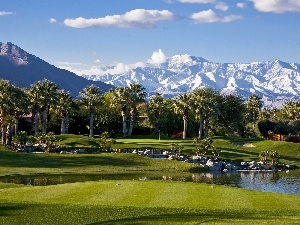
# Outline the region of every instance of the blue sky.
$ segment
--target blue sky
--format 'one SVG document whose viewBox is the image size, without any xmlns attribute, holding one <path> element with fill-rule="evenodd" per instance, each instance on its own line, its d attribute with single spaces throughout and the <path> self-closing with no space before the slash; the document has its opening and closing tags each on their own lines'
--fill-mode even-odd
<svg viewBox="0 0 300 225">
<path fill-rule="evenodd" d="M 235 62 L 246 63 L 256 61 L 265 61 L 279 59 L 288 62 L 300 63 L 300 0 L 177 0 L 50 0 L 0 0 L 0 42 L 12 42 L 30 53 L 35 55 L 56 66 L 68 69 L 77 73 L 96 74 L 101 74 L 101 68 L 108 65 L 115 66 L 120 71 L 149 61 L 158 62 L 162 61 L 167 57 L 179 54 L 185 54 L 202 57 L 212 62 Z"/>
</svg>

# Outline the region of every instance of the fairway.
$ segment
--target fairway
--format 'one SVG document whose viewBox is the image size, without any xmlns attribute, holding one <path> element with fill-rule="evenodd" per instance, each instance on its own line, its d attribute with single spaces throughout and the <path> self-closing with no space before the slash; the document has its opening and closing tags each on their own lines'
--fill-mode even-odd
<svg viewBox="0 0 300 225">
<path fill-rule="evenodd" d="M 212 185 L 176 182 L 154 181 L 99 181 L 40 187 L 13 186 L 2 184 L 0 191 L 1 213 L 0 220 L 1 224 L 56 224 L 63 219 L 63 224 L 177 224 L 195 224 L 199 223 L 212 224 L 253 224 L 253 220 L 257 220 L 256 224 L 296 224 L 300 219 L 300 196 L 280 194 L 262 193 L 255 191 Z"/>
<path fill-rule="evenodd" d="M 135 180 L 131 179 L 125 180 L 105 180 L 70 183 L 46 186 L 30 186 L 7 183 L 0 183 L 0 224 L 10 225 L 15 224 L 130 224 L 250 224 L 300 224 L 300 195 L 269 193 L 211 184 L 194 183 L 175 181 Z M 54 154 L 48 153 L 40 154 L 16 153 L 0 145 L 0 175 L 61 175 L 82 176 L 92 174 L 114 174 L 119 175 L 138 172 L 151 173 L 191 174 L 202 169 L 198 165 L 172 160 L 160 160 L 129 153 L 71 154 Z M 214 137 L 214 143 L 221 151 L 220 157 L 229 160 L 257 160 L 260 151 L 273 150 L 280 152 L 281 162 L 300 165 L 300 153 L 298 149 L 299 144 L 284 142 L 273 142 L 266 140 L 242 139 Z M 169 150 L 171 142 L 183 145 L 183 154 L 193 154 L 193 147 L 192 140 L 166 139 L 136 137 L 134 138 L 118 138 L 113 148 L 145 148 Z M 59 135 L 57 143 L 79 148 L 97 148 L 98 144 L 97 138 L 92 139 L 85 136 L 71 135 Z M 254 147 L 249 148 L 235 144 L 237 142 L 251 143 Z"/>
</svg>

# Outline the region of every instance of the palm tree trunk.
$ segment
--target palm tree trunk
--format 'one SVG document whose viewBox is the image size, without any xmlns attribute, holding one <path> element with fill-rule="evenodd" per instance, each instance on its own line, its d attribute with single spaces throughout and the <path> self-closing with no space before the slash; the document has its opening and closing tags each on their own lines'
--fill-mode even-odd
<svg viewBox="0 0 300 225">
<path fill-rule="evenodd" d="M 69 127 L 69 118 L 68 113 L 65 118 L 65 133 L 68 133 Z"/>
<path fill-rule="evenodd" d="M 34 134 L 37 134 L 39 131 L 39 114 L 36 112 L 34 115 Z"/>
<path fill-rule="evenodd" d="M 47 127 L 46 119 L 47 117 L 47 113 L 46 109 L 42 111 L 42 132 L 45 133 L 46 133 Z"/>
<path fill-rule="evenodd" d="M 6 126 L 2 125 L 1 130 L 2 137 L 1 138 L 1 143 L 4 144 L 6 143 Z"/>
<path fill-rule="evenodd" d="M 183 119 L 184 123 L 183 134 L 183 139 L 186 139 L 187 127 L 187 118 L 184 114 Z"/>
<path fill-rule="evenodd" d="M 6 136 L 6 145 L 10 146 L 12 142 L 12 132 L 11 128 L 12 128 L 10 124 L 7 125 Z"/>
<path fill-rule="evenodd" d="M 90 111 L 90 135 L 88 136 L 93 137 L 94 137 L 94 112 L 92 111 Z"/>
<path fill-rule="evenodd" d="M 199 133 L 198 137 L 201 139 L 203 135 L 203 119 L 200 117 L 199 129 Z"/>
<path fill-rule="evenodd" d="M 66 130 L 66 117 L 64 113 L 62 113 L 61 116 L 61 134 L 65 134 Z"/>
<path fill-rule="evenodd" d="M 205 119 L 205 122 L 204 125 L 205 123 L 204 127 L 205 125 L 204 129 L 205 127 L 204 132 L 204 137 L 208 137 L 208 127 L 209 123 L 208 119 Z"/>
<path fill-rule="evenodd" d="M 122 115 L 123 125 L 123 137 L 126 137 L 127 135 L 127 130 L 126 119 L 126 115 L 124 111 L 122 111 Z"/>
<path fill-rule="evenodd" d="M 14 134 L 17 135 L 18 131 L 19 124 L 19 120 L 16 116 L 15 120 L 14 129 Z"/>
<path fill-rule="evenodd" d="M 128 136 L 131 136 L 135 121 L 134 115 L 132 115 L 130 121 L 130 128 L 129 126 Z"/>
</svg>

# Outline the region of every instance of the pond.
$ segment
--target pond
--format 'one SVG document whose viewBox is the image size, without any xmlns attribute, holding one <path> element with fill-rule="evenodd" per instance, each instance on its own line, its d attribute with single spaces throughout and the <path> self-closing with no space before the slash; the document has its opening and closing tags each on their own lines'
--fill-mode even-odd
<svg viewBox="0 0 300 225">
<path fill-rule="evenodd" d="M 113 174 L 88 174 L 78 175 L 73 174 L 51 175 L 22 175 L 4 176 L 0 177 L 0 182 L 22 184 L 26 185 L 39 186 L 53 185 L 67 183 L 91 181 L 108 180 L 169 180 L 185 182 L 189 182 L 204 183 L 222 185 L 255 190 L 266 192 L 271 192 L 293 194 L 300 194 L 300 170 L 293 170 L 295 171 L 275 172 L 264 172 L 254 171 L 225 173 L 223 172 L 219 172 L 209 173 L 211 172 L 193 174 L 187 173 L 174 173 L 152 172 L 136 172 Z"/>
</svg>

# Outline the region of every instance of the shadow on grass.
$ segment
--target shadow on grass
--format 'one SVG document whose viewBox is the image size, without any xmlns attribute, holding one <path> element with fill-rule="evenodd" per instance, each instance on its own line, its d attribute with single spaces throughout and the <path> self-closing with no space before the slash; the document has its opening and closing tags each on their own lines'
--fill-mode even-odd
<svg viewBox="0 0 300 225">
<path fill-rule="evenodd" d="M 88 224 L 92 225 L 101 224 L 170 224 L 175 223 L 179 224 L 184 222 L 196 224 L 204 223 L 209 224 L 221 223 L 225 222 L 229 224 L 233 222 L 238 225 L 237 221 L 248 224 L 275 224 L 274 220 L 280 224 L 285 224 L 285 222 L 296 221 L 299 217 L 299 210 L 272 210 L 238 209 L 201 209 L 179 208 L 141 207 L 113 206 L 87 205 L 89 204 L 78 205 L 58 204 L 41 204 L 19 203 L 0 203 L 0 220 L 5 224 L 21 224 L 20 221 L 24 224 Z"/>
<path fill-rule="evenodd" d="M 270 217 L 259 215 L 255 213 L 228 212 L 219 211 L 215 210 L 211 210 L 211 212 L 201 212 L 199 209 L 199 212 L 191 213 L 174 213 L 155 215 L 143 216 L 127 218 L 123 218 L 114 220 L 110 220 L 101 222 L 91 223 L 88 225 L 107 224 L 163 224 L 168 223 L 166 224 L 179 223 L 192 223 L 201 224 L 212 223 L 214 224 L 220 222 L 228 222 L 238 220 L 250 222 L 250 220 L 254 224 L 258 224 L 262 221 L 270 221 L 274 219 L 274 217 Z"/>
<path fill-rule="evenodd" d="M 0 203 L 0 217 L 2 216 L 6 216 L 13 215 L 13 214 L 18 212 L 18 210 L 22 210 L 26 208 L 25 207 L 20 205 L 7 203 Z"/>
</svg>

